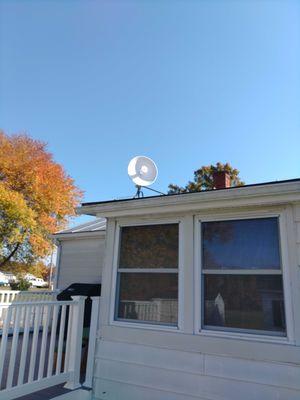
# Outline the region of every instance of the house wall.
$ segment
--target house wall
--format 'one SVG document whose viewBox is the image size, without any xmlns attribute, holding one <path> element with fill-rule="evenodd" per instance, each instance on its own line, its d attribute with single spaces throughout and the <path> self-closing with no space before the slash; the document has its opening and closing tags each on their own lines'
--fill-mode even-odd
<svg viewBox="0 0 300 400">
<path fill-rule="evenodd" d="M 294 214 L 295 226 L 296 234 L 297 252 L 297 262 L 299 267 L 300 265 L 300 205 L 294 207 Z"/>
<path fill-rule="evenodd" d="M 100 236 L 99 235 L 95 237 L 77 238 L 69 238 L 60 241 L 59 262 L 57 285 L 57 289 L 63 289 L 72 284 L 73 283 L 100 283 L 102 278 L 102 273 L 104 254 L 104 241 L 105 243 L 104 235 Z"/>
<path fill-rule="evenodd" d="M 108 219 L 105 268 L 103 275 L 103 286 L 100 315 L 100 330 L 95 359 L 93 394 L 95 399 L 120 400 L 193 400 L 296 400 L 300 399 L 300 259 L 300 206 L 284 206 L 280 208 L 236 210 L 235 213 L 256 212 L 280 212 L 284 215 L 281 219 L 284 267 L 289 271 L 284 277 L 286 302 L 288 309 L 287 319 L 289 327 L 288 338 L 264 338 L 253 335 L 203 332 L 198 334 L 193 304 L 195 275 L 193 244 L 194 240 L 193 215 L 187 214 L 182 217 L 184 235 L 182 244 L 183 296 L 180 300 L 182 313 L 180 329 L 145 326 L 140 324 L 116 322 L 112 320 L 113 298 L 111 292 L 114 285 L 114 275 L 113 271 L 116 224 L 114 219 Z"/>
</svg>

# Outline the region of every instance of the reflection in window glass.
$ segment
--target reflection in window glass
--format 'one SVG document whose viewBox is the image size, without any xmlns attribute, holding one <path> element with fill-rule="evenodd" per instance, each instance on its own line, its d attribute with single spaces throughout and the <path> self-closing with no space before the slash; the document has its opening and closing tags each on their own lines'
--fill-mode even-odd
<svg viewBox="0 0 300 400">
<path fill-rule="evenodd" d="M 165 324 L 177 324 L 178 306 L 178 273 L 119 273 L 119 294 L 117 310 L 117 318 L 142 321 Z"/>
<path fill-rule="evenodd" d="M 277 332 L 285 334 L 285 319 L 282 280 L 282 275 L 208 275 L 204 276 L 204 326 L 223 327 Z"/>
<path fill-rule="evenodd" d="M 178 224 L 162 224 L 160 225 L 150 225 L 123 227 L 121 230 L 120 254 L 119 261 L 119 268 L 178 268 Z"/>
<path fill-rule="evenodd" d="M 260 218 L 258 219 L 250 219 L 212 222 L 202 223 L 203 253 L 203 269 L 280 269 L 279 239 L 278 228 L 278 218 Z"/>
<path fill-rule="evenodd" d="M 269 333 L 282 335 L 286 333 L 282 276 L 280 254 L 279 228 L 278 217 L 221 221 L 202 223 L 202 249 L 203 289 L 202 293 L 203 305 L 202 321 L 205 328 L 229 330 L 245 330 L 250 333 Z M 267 270 L 267 275 L 263 270 Z"/>
<path fill-rule="evenodd" d="M 137 321 L 147 323 L 176 325 L 178 320 L 178 259 L 179 227 L 179 223 L 172 223 L 170 224 L 134 226 L 121 228 L 116 300 L 115 318 L 121 320 Z"/>
</svg>

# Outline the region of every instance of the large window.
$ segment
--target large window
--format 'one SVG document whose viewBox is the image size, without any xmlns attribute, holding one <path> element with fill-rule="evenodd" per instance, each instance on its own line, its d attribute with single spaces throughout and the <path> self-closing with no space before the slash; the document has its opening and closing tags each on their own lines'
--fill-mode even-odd
<svg viewBox="0 0 300 400">
<path fill-rule="evenodd" d="M 118 266 L 117 291 L 115 313 L 115 319 L 160 324 L 173 325 L 177 325 L 178 317 L 178 248 L 179 232 L 177 223 L 168 224 L 133 226 L 121 227 Z"/>
<path fill-rule="evenodd" d="M 202 222 L 202 327 L 207 329 L 251 332 L 255 333 L 285 335 L 286 330 L 285 323 L 284 301 L 279 239 L 278 218 L 264 218 L 209 222 Z"/>
</svg>

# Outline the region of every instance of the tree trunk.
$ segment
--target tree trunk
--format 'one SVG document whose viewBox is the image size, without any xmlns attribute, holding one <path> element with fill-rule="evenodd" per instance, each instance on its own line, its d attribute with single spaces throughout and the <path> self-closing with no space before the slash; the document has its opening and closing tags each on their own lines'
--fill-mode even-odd
<svg viewBox="0 0 300 400">
<path fill-rule="evenodd" d="M 6 264 L 14 255 L 17 251 L 20 245 L 20 243 L 17 243 L 17 244 L 10 254 L 5 258 L 4 259 L 0 264 L 0 268 Z"/>
</svg>

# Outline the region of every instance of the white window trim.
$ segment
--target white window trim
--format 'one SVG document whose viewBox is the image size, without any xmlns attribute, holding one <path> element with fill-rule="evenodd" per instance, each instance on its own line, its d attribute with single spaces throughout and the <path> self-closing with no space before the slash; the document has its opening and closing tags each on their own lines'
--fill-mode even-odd
<svg viewBox="0 0 300 400">
<path fill-rule="evenodd" d="M 184 295 L 183 290 L 184 286 L 183 281 L 183 268 L 184 264 L 183 261 L 182 234 L 183 236 L 182 218 L 178 217 L 177 218 L 165 219 L 145 219 L 127 220 L 121 219 L 116 222 L 115 238 L 113 260 L 111 293 L 110 314 L 109 321 L 112 326 L 136 328 L 150 330 L 171 331 L 182 332 L 183 326 L 183 309 Z M 171 223 L 177 223 L 179 232 L 178 249 L 178 268 L 174 269 L 150 269 L 150 272 L 159 272 L 166 273 L 164 272 L 178 273 L 178 321 L 177 326 L 171 325 L 147 322 L 115 319 L 115 315 L 117 280 L 117 273 L 125 269 L 118 269 L 120 238 L 121 227 L 135 226 L 173 224 Z M 142 272 L 139 268 L 137 272 Z"/>
<path fill-rule="evenodd" d="M 194 294 L 195 292 L 194 301 L 194 334 L 204 336 L 219 337 L 237 339 L 244 339 L 254 341 L 258 341 L 278 343 L 295 344 L 291 291 L 290 278 L 290 269 L 288 251 L 286 224 L 287 215 L 285 209 L 277 212 L 261 211 L 252 211 L 248 212 L 215 214 L 213 215 L 203 214 L 195 215 L 194 220 Z M 283 289 L 286 325 L 286 336 L 281 336 L 262 334 L 247 332 L 238 332 L 223 330 L 217 330 L 203 329 L 201 320 L 202 310 L 202 256 L 201 245 L 202 241 L 201 234 L 201 222 L 208 222 L 232 220 L 251 219 L 267 218 L 268 217 L 277 217 L 279 224 L 279 241 L 281 261 L 281 271 L 283 282 Z"/>
<path fill-rule="evenodd" d="M 228 274 L 233 275 L 282 275 L 282 270 L 280 269 L 222 269 L 224 270 L 218 269 L 202 269 L 202 273 L 210 274 L 213 275 L 213 274 L 224 275 Z"/>
<path fill-rule="evenodd" d="M 121 273 L 178 273 L 180 269 L 176 268 L 134 268 L 118 268 L 118 272 Z"/>
</svg>

